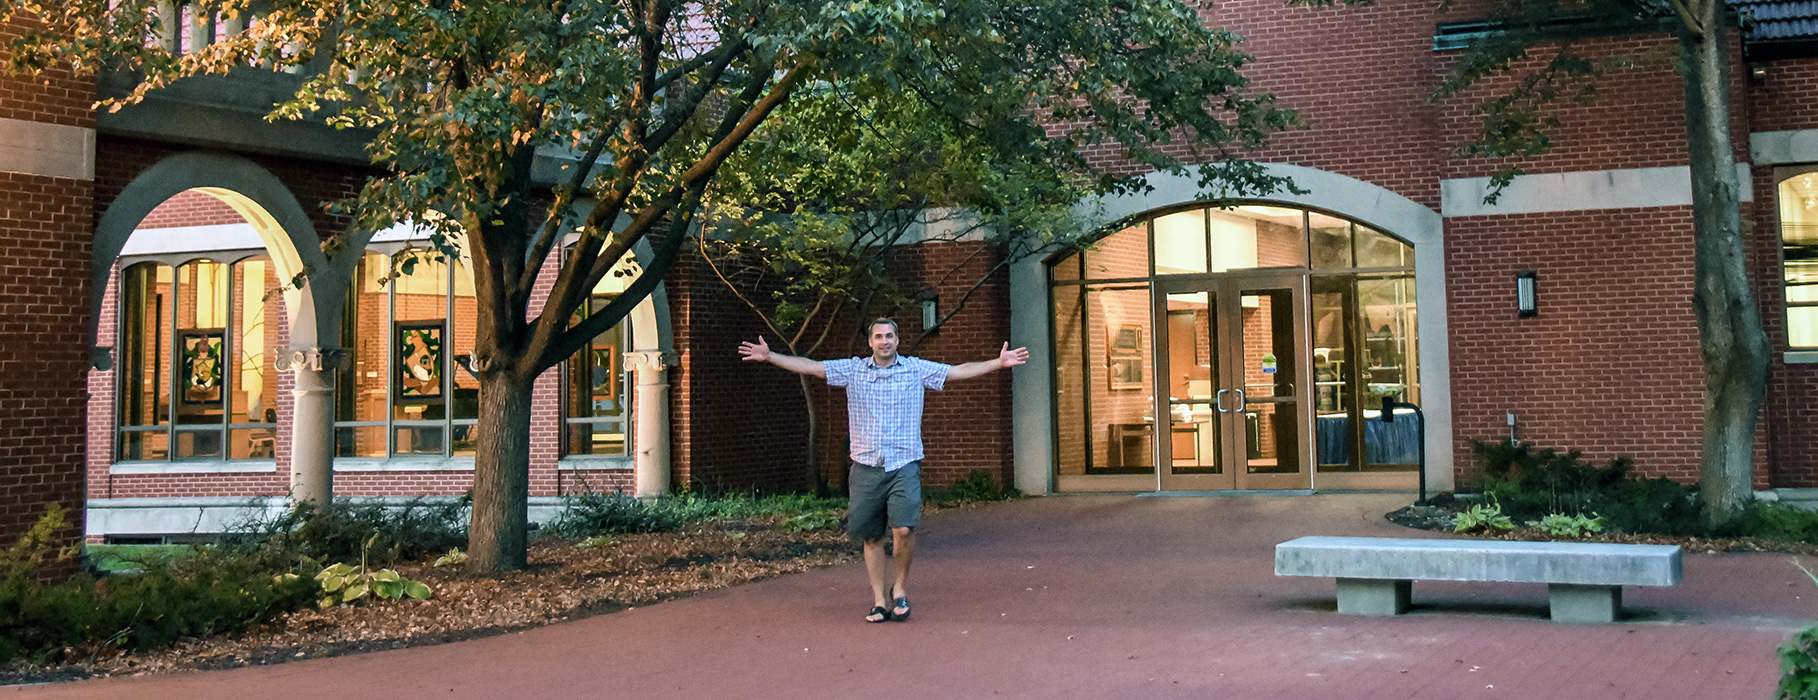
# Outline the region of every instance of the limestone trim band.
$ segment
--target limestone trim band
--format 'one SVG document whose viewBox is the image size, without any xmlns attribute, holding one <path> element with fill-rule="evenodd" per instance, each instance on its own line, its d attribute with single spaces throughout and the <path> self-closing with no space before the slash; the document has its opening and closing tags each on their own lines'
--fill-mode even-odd
<svg viewBox="0 0 1818 700">
<path fill-rule="evenodd" d="M 96 133 L 95 129 L 0 117 L 0 171 L 47 177 L 93 181 L 95 176 Z"/>
<path fill-rule="evenodd" d="M 1483 200 L 1489 189 L 1490 177 L 1441 180 L 1441 214 L 1446 218 L 1630 208 L 1688 206 L 1692 204 L 1691 175 L 1689 166 L 1661 167 L 1538 174 L 1517 176 L 1502 192 L 1495 204 L 1485 204 Z M 1735 163 L 1742 201 L 1754 201 L 1748 163 Z"/>
</svg>

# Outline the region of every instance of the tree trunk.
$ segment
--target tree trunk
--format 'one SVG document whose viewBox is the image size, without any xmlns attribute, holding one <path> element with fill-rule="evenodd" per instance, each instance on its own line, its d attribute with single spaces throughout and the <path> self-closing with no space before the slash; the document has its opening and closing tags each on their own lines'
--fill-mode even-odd
<svg viewBox="0 0 1818 700">
<path fill-rule="evenodd" d="M 467 565 L 469 572 L 480 573 L 523 569 L 527 562 L 527 523 L 528 475 L 531 393 L 534 377 L 523 377 L 509 371 L 480 372 L 480 397 L 477 448 L 474 460 L 474 483 Z"/>
<path fill-rule="evenodd" d="M 1729 85 L 1731 64 L 1721 2 L 1709 0 L 1694 10 L 1693 19 L 1706 28 L 1703 32 L 1682 31 L 1681 36 L 1693 199 L 1695 261 L 1693 302 L 1699 328 L 1705 380 L 1705 391 L 1700 493 L 1711 525 L 1726 523 L 1751 498 L 1755 428 L 1767 380 L 1770 351 L 1747 276 L 1731 130 Z"/>
<path fill-rule="evenodd" d="M 818 440 L 820 432 L 819 418 L 811 383 L 811 375 L 798 375 L 807 414 L 807 450 L 804 461 L 808 487 L 814 495 L 822 497 L 828 495 L 829 485 L 828 480 L 823 471 L 819 451 Z"/>
</svg>

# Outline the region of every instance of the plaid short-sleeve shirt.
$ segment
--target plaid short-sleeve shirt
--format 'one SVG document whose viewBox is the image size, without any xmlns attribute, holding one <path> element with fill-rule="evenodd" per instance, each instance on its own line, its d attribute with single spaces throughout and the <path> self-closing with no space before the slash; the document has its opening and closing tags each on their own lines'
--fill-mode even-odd
<svg viewBox="0 0 1818 700">
<path fill-rule="evenodd" d="M 950 365 L 900 355 L 889 367 L 878 367 L 870 356 L 831 360 L 823 362 L 829 386 L 846 388 L 852 461 L 862 464 L 882 467 L 889 472 L 924 458 L 921 428 L 925 390 L 943 390 Z"/>
</svg>

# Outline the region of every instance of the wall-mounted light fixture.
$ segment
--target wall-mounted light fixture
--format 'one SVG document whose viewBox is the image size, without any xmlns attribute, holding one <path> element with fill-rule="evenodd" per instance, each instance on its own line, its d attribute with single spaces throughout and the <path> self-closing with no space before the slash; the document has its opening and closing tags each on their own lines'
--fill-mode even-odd
<svg viewBox="0 0 1818 700">
<path fill-rule="evenodd" d="M 931 294 L 922 299 L 922 327 L 925 331 L 934 329 L 938 326 L 939 318 L 938 296 Z"/>
<path fill-rule="evenodd" d="M 1523 318 L 1536 316 L 1538 312 L 1536 287 L 1537 273 L 1531 270 L 1524 270 L 1517 273 L 1516 277 L 1517 287 L 1517 304 L 1518 316 Z"/>
</svg>

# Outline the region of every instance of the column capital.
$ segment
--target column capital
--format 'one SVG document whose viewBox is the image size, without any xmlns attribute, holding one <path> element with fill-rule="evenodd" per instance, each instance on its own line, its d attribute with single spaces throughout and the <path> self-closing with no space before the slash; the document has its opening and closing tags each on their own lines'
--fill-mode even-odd
<svg viewBox="0 0 1818 700">
<path fill-rule="evenodd" d="M 667 351 L 635 351 L 624 353 L 623 360 L 625 368 L 633 371 L 650 370 L 659 371 L 667 369 L 676 365 L 677 359 L 675 353 Z"/>
<path fill-rule="evenodd" d="M 293 347 L 278 350 L 274 364 L 279 371 L 311 371 L 318 372 L 345 369 L 351 356 L 345 348 Z"/>
</svg>

